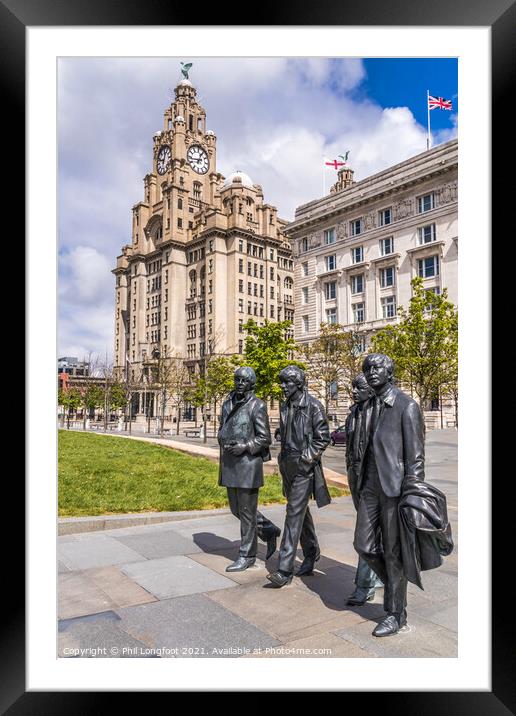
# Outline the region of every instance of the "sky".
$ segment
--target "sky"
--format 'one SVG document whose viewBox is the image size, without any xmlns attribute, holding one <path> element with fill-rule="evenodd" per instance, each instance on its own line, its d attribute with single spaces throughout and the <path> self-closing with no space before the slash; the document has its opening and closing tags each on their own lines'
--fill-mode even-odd
<svg viewBox="0 0 516 716">
<path fill-rule="evenodd" d="M 427 93 L 452 100 L 453 111 L 433 110 L 430 114 L 433 147 L 458 135 L 458 79 L 456 58 L 348 58 L 93 58 L 60 58 L 58 62 L 58 164 L 59 356 L 75 356 L 81 360 L 91 354 L 112 360 L 114 333 L 114 267 L 122 246 L 131 242 L 131 207 L 143 198 L 143 178 L 152 168 L 153 133 L 163 128 L 163 113 L 174 98 L 174 87 L 182 80 L 180 61 L 193 63 L 189 77 L 197 91 L 197 99 L 207 112 L 207 127 L 217 134 L 217 170 L 225 176 L 236 170 L 244 171 L 263 188 L 265 201 L 278 207 L 279 217 L 292 221 L 296 206 L 321 197 L 336 180 L 336 171 L 323 163 L 349 151 L 348 163 L 358 181 L 426 150 L 427 133 Z"/>
</svg>

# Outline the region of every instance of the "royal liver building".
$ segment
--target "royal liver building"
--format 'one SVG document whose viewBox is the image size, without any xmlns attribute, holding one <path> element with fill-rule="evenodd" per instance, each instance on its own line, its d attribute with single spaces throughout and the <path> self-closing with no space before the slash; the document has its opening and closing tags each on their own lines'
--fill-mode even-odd
<svg viewBox="0 0 516 716">
<path fill-rule="evenodd" d="M 293 261 L 290 245 L 281 231 L 287 223 L 279 218 L 275 207 L 265 203 L 262 188 L 241 171 L 236 171 L 226 178 L 218 172 L 216 159 L 217 139 L 215 133 L 206 127 L 206 111 L 196 100 L 196 90 L 188 79 L 183 79 L 175 89 L 175 100 L 165 109 L 162 129 L 154 134 L 150 171 L 144 178 L 143 199 L 132 207 L 132 243 L 123 246 L 115 270 L 115 365 L 120 375 L 138 381 L 158 353 L 183 357 L 191 373 L 199 370 L 207 354 L 242 353 L 244 344 L 243 324 L 251 318 L 261 325 L 266 320 L 293 320 Z M 135 412 L 141 412 L 141 401 L 135 403 Z"/>
</svg>

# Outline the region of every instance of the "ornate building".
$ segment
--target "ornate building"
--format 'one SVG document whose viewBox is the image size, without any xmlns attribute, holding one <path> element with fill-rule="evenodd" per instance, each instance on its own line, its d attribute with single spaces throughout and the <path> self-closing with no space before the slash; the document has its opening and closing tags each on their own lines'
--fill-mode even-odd
<svg viewBox="0 0 516 716">
<path fill-rule="evenodd" d="M 138 381 L 156 353 L 183 357 L 192 373 L 199 369 L 206 353 L 227 354 L 243 352 L 244 342 L 243 324 L 252 317 L 260 325 L 266 320 L 293 320 L 293 260 L 290 245 L 283 235 L 284 221 L 279 218 L 275 207 L 265 203 L 262 188 L 242 172 L 236 171 L 226 178 L 218 172 L 216 159 L 217 139 L 214 132 L 206 128 L 206 112 L 196 99 L 196 88 L 185 78 L 175 89 L 175 99 L 165 111 L 163 129 L 154 134 L 150 171 L 144 178 L 144 199 L 132 207 L 132 242 L 123 247 L 115 269 L 115 365 L 119 373 Z M 135 403 L 135 412 L 142 412 L 141 400 Z"/>
<path fill-rule="evenodd" d="M 317 338 L 321 322 L 335 323 L 363 332 L 363 349 L 368 349 L 371 336 L 378 329 L 397 320 L 397 306 L 407 307 L 411 297 L 411 279 L 416 276 L 422 276 L 426 290 L 440 293 L 446 286 L 449 300 L 458 305 L 457 266 L 458 250 L 457 182 L 458 170 L 458 140 L 451 140 L 356 183 L 350 166 L 341 169 L 329 195 L 297 207 L 294 220 L 284 230 L 292 243 L 295 261 L 295 338 L 300 344 Z M 443 416 L 443 427 L 453 418 Z"/>
</svg>

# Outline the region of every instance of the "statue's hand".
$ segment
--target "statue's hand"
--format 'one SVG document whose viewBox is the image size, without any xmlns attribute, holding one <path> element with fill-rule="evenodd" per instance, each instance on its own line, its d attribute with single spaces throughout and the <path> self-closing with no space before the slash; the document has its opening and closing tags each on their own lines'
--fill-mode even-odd
<svg viewBox="0 0 516 716">
<path fill-rule="evenodd" d="M 238 444 L 230 445 L 227 447 L 227 451 L 231 453 L 233 455 L 238 456 L 245 452 L 246 448 L 246 445 L 237 443 Z"/>
</svg>

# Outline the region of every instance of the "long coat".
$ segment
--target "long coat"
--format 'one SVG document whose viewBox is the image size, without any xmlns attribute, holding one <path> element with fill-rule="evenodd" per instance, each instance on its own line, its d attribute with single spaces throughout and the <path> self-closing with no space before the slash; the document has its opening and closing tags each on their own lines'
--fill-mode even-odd
<svg viewBox="0 0 516 716">
<path fill-rule="evenodd" d="M 272 441 L 271 437 L 268 417 L 265 403 L 249 391 L 244 401 L 233 406 L 233 391 L 224 402 L 222 407 L 218 439 L 220 450 L 219 485 L 229 487 L 250 488 L 257 488 L 263 486 L 263 462 L 271 459 L 269 447 Z M 236 456 L 223 449 L 225 443 L 246 443 L 246 450 L 243 454 Z"/>
<path fill-rule="evenodd" d="M 296 434 L 303 436 L 299 448 L 303 459 L 312 466 L 314 473 L 314 484 L 313 495 L 319 507 L 329 504 L 331 499 L 322 468 L 321 459 L 322 454 L 330 442 L 329 427 L 323 406 L 319 401 L 304 390 L 303 395 L 297 407 L 294 417 L 296 428 Z M 286 424 L 288 412 L 288 402 L 283 402 L 280 408 L 280 415 L 279 436 L 283 447 L 286 436 Z M 281 472 L 281 453 L 279 454 L 278 462 Z"/>
<path fill-rule="evenodd" d="M 355 507 L 358 509 L 359 497 L 357 485 L 364 457 L 364 442 L 361 438 L 362 428 L 362 421 L 364 414 L 365 401 L 359 403 L 355 403 L 351 406 L 349 415 L 347 417 L 344 430 L 346 435 L 346 461 L 348 484 Z"/>
<path fill-rule="evenodd" d="M 380 481 L 384 493 L 390 497 L 400 496 L 402 482 L 408 475 L 424 481 L 424 458 L 425 428 L 422 414 L 418 405 L 412 398 L 395 387 L 391 386 L 373 435 L 369 435 L 374 402 L 374 397 L 368 400 L 364 408 L 364 415 L 360 441 L 361 456 L 365 455 L 365 448 L 368 442 L 373 450 Z M 360 491 L 364 474 L 364 461 L 361 460 L 356 488 Z"/>
<path fill-rule="evenodd" d="M 407 477 L 402 486 L 402 490 L 398 507 L 399 515 L 401 551 L 404 570 L 408 580 L 423 589 L 420 572 L 438 567 L 442 564 L 442 557 L 450 554 L 454 547 L 452 536 L 451 526 L 448 519 L 446 497 L 439 489 L 432 485 L 413 477 Z"/>
</svg>

